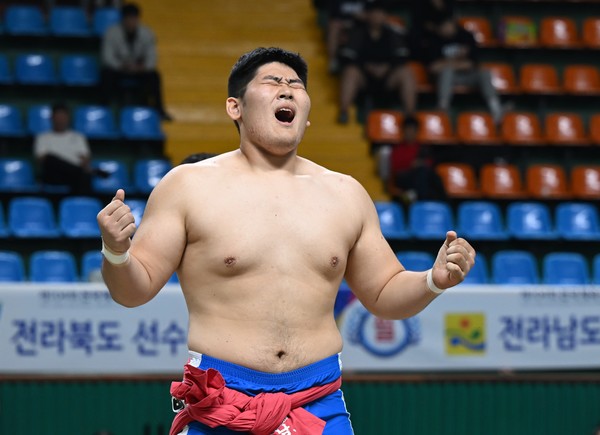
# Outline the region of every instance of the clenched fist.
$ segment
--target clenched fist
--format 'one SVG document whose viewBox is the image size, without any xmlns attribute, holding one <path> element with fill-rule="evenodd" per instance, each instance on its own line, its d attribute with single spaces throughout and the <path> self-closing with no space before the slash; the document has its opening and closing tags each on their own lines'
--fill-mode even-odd
<svg viewBox="0 0 600 435">
<path fill-rule="evenodd" d="M 462 282 L 474 264 L 476 253 L 472 246 L 464 238 L 458 238 L 456 232 L 452 231 L 448 231 L 444 243 L 439 251 L 432 270 L 432 277 L 435 285 L 442 290 L 456 285 Z"/>
<path fill-rule="evenodd" d="M 112 252 L 117 255 L 125 253 L 129 248 L 131 244 L 131 237 L 136 229 L 134 217 L 129 207 L 124 203 L 125 193 L 123 189 L 119 189 L 110 203 L 98 213 L 97 219 L 104 245 Z"/>
</svg>

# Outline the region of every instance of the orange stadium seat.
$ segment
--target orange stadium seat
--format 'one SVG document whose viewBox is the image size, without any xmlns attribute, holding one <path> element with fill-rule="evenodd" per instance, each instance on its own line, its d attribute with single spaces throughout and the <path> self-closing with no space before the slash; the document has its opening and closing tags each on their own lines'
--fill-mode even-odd
<svg viewBox="0 0 600 435">
<path fill-rule="evenodd" d="M 572 168 L 571 173 L 571 189 L 574 196 L 579 199 L 600 199 L 600 166 L 595 166 L 579 165 Z"/>
<path fill-rule="evenodd" d="M 368 113 L 366 132 L 368 140 L 372 144 L 392 144 L 399 143 L 402 138 L 402 133 L 401 128 L 403 116 L 401 112 L 390 110 L 373 110 Z"/>
<path fill-rule="evenodd" d="M 428 92 L 432 91 L 433 87 L 429 81 L 428 75 L 424 65 L 421 63 L 416 61 L 412 61 L 407 64 L 411 69 L 414 75 L 417 86 L 418 92 Z"/>
<path fill-rule="evenodd" d="M 452 127 L 447 113 L 440 111 L 435 111 L 431 112 L 417 112 L 417 117 L 419 124 L 418 140 L 424 143 L 441 144 L 453 144 L 457 142 L 457 140 L 453 133 Z"/>
<path fill-rule="evenodd" d="M 463 28 L 467 30 L 473 34 L 478 44 L 482 46 L 493 46 L 497 45 L 497 41 L 494 36 L 492 30 L 489 20 L 484 17 L 460 17 L 459 22 Z"/>
<path fill-rule="evenodd" d="M 458 198 L 477 198 L 481 196 L 481 192 L 478 189 L 474 170 L 470 165 L 462 163 L 443 163 L 436 166 L 436 171 L 442 180 L 446 192 L 448 196 Z"/>
<path fill-rule="evenodd" d="M 515 94 L 520 92 L 520 88 L 517 84 L 513 68 L 509 63 L 500 63 L 488 62 L 481 65 L 486 69 L 489 70 L 492 78 L 492 83 L 498 93 L 505 94 Z"/>
<path fill-rule="evenodd" d="M 578 33 L 577 25 L 573 19 L 566 17 L 543 17 L 540 22 L 540 44 L 545 47 L 556 48 L 573 48 L 581 45 Z"/>
<path fill-rule="evenodd" d="M 589 132 L 589 136 L 592 142 L 596 145 L 600 145 L 600 113 L 596 113 L 591 116 L 589 120 L 589 125 L 590 127 Z"/>
<path fill-rule="evenodd" d="M 551 113 L 546 116 L 545 121 L 545 130 L 547 141 L 555 145 L 589 145 L 589 140 L 585 133 L 582 119 L 577 113 Z"/>
<path fill-rule="evenodd" d="M 600 48 L 600 17 L 589 17 L 584 19 L 583 24 L 583 42 L 587 47 L 592 48 Z"/>
<path fill-rule="evenodd" d="M 544 140 L 542 134 L 539 119 L 534 113 L 524 112 L 510 112 L 505 115 L 502 123 L 501 132 L 502 137 L 505 142 L 511 145 L 538 145 L 542 144 Z"/>
<path fill-rule="evenodd" d="M 521 176 L 517 167 L 512 164 L 494 164 L 490 163 L 482 166 L 480 176 L 480 188 L 482 193 L 485 197 L 497 199 L 517 199 L 526 197 L 523 187 Z"/>
<path fill-rule="evenodd" d="M 501 143 L 498 135 L 492 118 L 490 114 L 486 112 L 462 112 L 458 115 L 457 124 L 457 136 L 460 141 L 467 144 L 493 145 Z"/>
<path fill-rule="evenodd" d="M 530 196 L 537 199 L 554 199 L 569 198 L 570 194 L 567 186 L 566 175 L 562 166 L 551 164 L 535 164 L 528 167 L 526 174 L 526 182 L 527 190 Z"/>
<path fill-rule="evenodd" d="M 572 94 L 580 94 L 584 95 L 588 94 L 592 95 L 600 93 L 600 74 L 597 67 L 589 65 L 567 65 L 564 70 L 564 77 L 563 86 L 566 92 Z"/>
<path fill-rule="evenodd" d="M 553 94 L 560 93 L 562 89 L 559 83 L 558 74 L 554 66 L 547 64 L 526 64 L 520 67 L 520 82 L 521 88 L 525 93 L 538 94 Z"/>
</svg>

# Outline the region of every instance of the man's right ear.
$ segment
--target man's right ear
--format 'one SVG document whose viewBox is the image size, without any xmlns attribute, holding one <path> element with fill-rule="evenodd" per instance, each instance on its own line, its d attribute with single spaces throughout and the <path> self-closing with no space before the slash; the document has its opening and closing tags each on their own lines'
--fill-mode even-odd
<svg viewBox="0 0 600 435">
<path fill-rule="evenodd" d="M 226 101 L 226 110 L 229 117 L 234 121 L 240 120 L 241 115 L 240 105 L 241 106 L 239 99 L 232 97 L 228 97 Z"/>
</svg>

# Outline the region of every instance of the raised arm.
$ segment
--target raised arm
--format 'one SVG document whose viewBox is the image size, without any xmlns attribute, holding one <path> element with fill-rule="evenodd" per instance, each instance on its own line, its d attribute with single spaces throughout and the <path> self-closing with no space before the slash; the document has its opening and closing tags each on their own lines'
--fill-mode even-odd
<svg viewBox="0 0 600 435">
<path fill-rule="evenodd" d="M 165 284 L 178 266 L 185 246 L 186 237 L 182 195 L 177 175 L 170 173 L 158 184 L 148 199 L 142 222 L 136 232 L 134 218 L 128 206 L 124 203 L 125 192 L 120 188 L 113 199 L 98 215 L 98 223 L 101 231 L 105 253 L 102 269 L 103 278 L 114 300 L 124 306 L 132 307 L 141 305 L 152 299 Z"/>
<path fill-rule="evenodd" d="M 415 272 L 405 270 L 381 233 L 377 212 L 366 192 L 361 188 L 356 190 L 358 202 L 363 218 L 363 226 L 360 236 L 350 253 L 346 273 L 346 279 L 350 287 L 365 307 L 375 315 L 382 318 L 398 319 L 412 316 L 423 310 L 438 294 L 430 288 L 446 289 L 462 282 L 474 263 L 475 251 L 466 240 L 457 237 L 455 231 L 449 231 L 432 267 L 430 279 L 433 281 L 428 284 L 428 272 Z"/>
</svg>

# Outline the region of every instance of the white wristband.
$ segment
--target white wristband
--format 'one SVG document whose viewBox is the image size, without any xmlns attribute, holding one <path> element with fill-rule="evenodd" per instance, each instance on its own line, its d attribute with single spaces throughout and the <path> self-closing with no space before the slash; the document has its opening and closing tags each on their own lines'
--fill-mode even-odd
<svg viewBox="0 0 600 435">
<path fill-rule="evenodd" d="M 429 290 L 436 294 L 440 294 L 445 291 L 445 289 L 441 289 L 437 287 L 433 281 L 432 274 L 432 269 L 429 269 L 427 273 L 427 283 Z"/>
<path fill-rule="evenodd" d="M 117 255 L 118 254 L 114 254 L 107 249 L 103 241 L 102 242 L 102 248 L 101 252 L 104 256 L 108 262 L 114 265 L 120 265 L 126 263 L 129 259 L 129 251 L 126 251 L 125 253 Z"/>
</svg>

